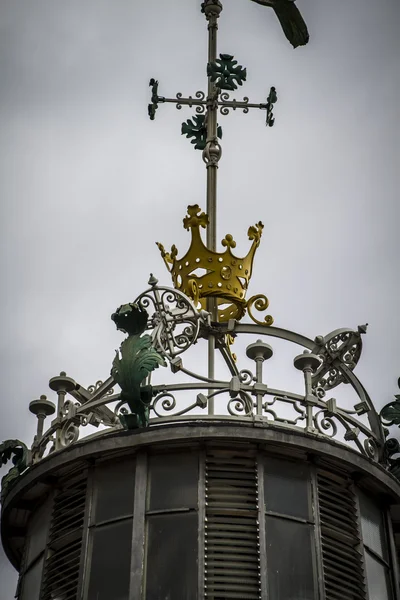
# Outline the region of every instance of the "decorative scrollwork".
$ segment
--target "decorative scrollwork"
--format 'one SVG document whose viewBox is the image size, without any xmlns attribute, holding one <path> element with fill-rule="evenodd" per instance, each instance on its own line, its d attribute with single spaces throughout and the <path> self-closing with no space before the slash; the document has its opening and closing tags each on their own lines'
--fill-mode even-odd
<svg viewBox="0 0 400 600">
<path fill-rule="evenodd" d="M 347 382 L 340 368 L 341 363 L 351 370 L 353 370 L 357 364 L 361 355 L 362 345 L 361 334 L 366 332 L 366 325 L 358 327 L 358 331 L 344 330 L 333 332 L 324 338 L 321 336 L 316 337 L 316 346 L 313 351 L 315 354 L 319 355 L 322 360 L 321 366 L 313 376 L 312 380 L 313 386 L 322 388 L 326 391 L 335 388 L 341 383 Z"/>
<path fill-rule="evenodd" d="M 188 297 L 178 290 L 174 289 L 154 286 L 139 296 L 135 301 L 137 305 L 149 312 L 148 329 L 153 330 L 152 336 L 156 347 L 161 353 L 170 358 L 182 353 L 197 341 L 201 317 L 194 304 Z"/>
<path fill-rule="evenodd" d="M 251 371 L 247 369 L 244 369 L 239 372 L 239 376 L 240 382 L 246 385 L 251 385 L 256 379 Z"/>
<path fill-rule="evenodd" d="M 159 418 L 163 416 L 159 411 L 158 406 L 161 402 L 161 408 L 166 412 L 173 411 L 176 407 L 176 400 L 173 394 L 169 392 L 162 392 L 155 398 L 151 407 L 154 412 Z"/>
<path fill-rule="evenodd" d="M 204 114 L 206 109 L 205 100 L 205 94 L 201 91 L 196 91 L 195 96 L 196 100 L 191 96 L 184 98 L 182 93 L 178 92 L 176 95 L 177 102 L 176 103 L 176 109 L 181 110 L 183 105 L 187 105 L 187 106 L 191 107 L 196 103 L 196 113 L 200 114 Z M 198 104 L 198 101 L 202 102 L 202 104 Z"/>
<path fill-rule="evenodd" d="M 230 415 L 235 416 L 253 416 L 253 412 L 254 406 L 253 400 L 244 392 L 240 392 L 240 394 L 234 398 L 231 398 L 227 406 L 228 411 Z"/>
<path fill-rule="evenodd" d="M 250 317 L 256 324 L 264 326 L 271 326 L 273 323 L 273 317 L 270 315 L 265 316 L 264 321 L 260 321 L 253 315 L 252 310 L 253 304 L 256 311 L 263 311 L 267 310 L 269 305 L 269 301 L 266 296 L 262 294 L 257 295 L 253 296 L 249 299 L 247 303 L 247 307 L 248 313 Z"/>
<path fill-rule="evenodd" d="M 232 345 L 234 344 L 235 338 L 234 336 L 228 333 L 227 335 L 226 333 L 226 342 L 229 353 L 234 363 L 238 362 L 237 361 L 237 356 L 236 354 L 232 352 Z"/>
<path fill-rule="evenodd" d="M 318 432 L 328 437 L 333 438 L 337 435 L 337 425 L 331 416 L 327 416 L 327 412 L 324 408 L 315 414 L 313 418 L 314 425 Z"/>
<path fill-rule="evenodd" d="M 67 446 L 72 444 L 76 442 L 79 438 L 79 434 L 80 434 L 78 425 L 72 421 L 67 421 L 61 430 L 61 434 L 60 439 L 62 446 Z"/>
<path fill-rule="evenodd" d="M 77 408 L 78 408 L 79 404 L 75 402 L 70 399 L 67 399 L 64 403 L 61 409 L 61 416 L 62 418 L 71 419 L 75 417 Z"/>
<path fill-rule="evenodd" d="M 313 394 L 319 399 L 323 399 L 326 395 L 326 393 L 323 387 L 318 385 L 316 385 L 316 386 L 312 388 Z"/>
<path fill-rule="evenodd" d="M 102 386 L 104 382 L 102 380 L 98 380 L 95 384 L 88 386 L 87 391 L 92 395 Z M 103 394 L 106 396 L 110 396 L 114 394 L 114 389 L 112 388 Z"/>
<path fill-rule="evenodd" d="M 249 106 L 247 106 L 249 102 L 249 98 L 245 97 L 241 100 L 237 101 L 236 99 L 230 99 L 229 93 L 223 92 L 220 96 L 222 103 L 219 103 L 220 109 L 220 113 L 223 115 L 228 115 L 231 109 L 234 111 L 238 109 L 244 110 L 243 111 L 246 115 L 249 111 Z"/>
<path fill-rule="evenodd" d="M 378 447 L 376 441 L 371 437 L 369 437 L 364 440 L 364 448 L 367 455 L 368 456 L 373 459 L 377 459 L 376 458 L 378 454 Z"/>
<path fill-rule="evenodd" d="M 336 368 L 331 368 L 328 372 L 325 378 L 320 383 L 319 387 L 324 387 L 325 389 L 329 389 L 329 390 L 334 388 L 340 383 L 343 381 L 342 375 L 340 371 Z"/>
</svg>

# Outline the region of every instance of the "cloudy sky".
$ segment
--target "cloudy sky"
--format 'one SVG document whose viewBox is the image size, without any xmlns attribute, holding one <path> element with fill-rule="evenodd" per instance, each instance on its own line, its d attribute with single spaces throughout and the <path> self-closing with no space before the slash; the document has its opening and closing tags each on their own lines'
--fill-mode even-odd
<svg viewBox="0 0 400 600">
<path fill-rule="evenodd" d="M 0 0 L 0 57 L 1 339 L 2 413 L 0 439 L 15 438 L 31 442 L 36 426 L 27 404 L 47 391 L 48 379 L 63 370 L 85 386 L 107 377 L 114 352 L 121 340 L 108 315 L 145 289 L 150 270 L 166 285 L 170 281 L 154 242 L 175 243 L 183 254 L 189 239 L 181 224 L 188 203 L 205 206 L 205 170 L 200 155 L 180 133 L 180 123 L 192 115 L 193 110 L 161 106 L 153 123 L 147 117 L 150 76 L 160 79 L 160 95 L 191 94 L 206 87 L 206 30 L 199 0 L 145 0 Z M 265 129 L 263 112 L 219 117 L 224 130 L 223 155 L 219 171 L 218 236 L 234 233 L 239 254 L 248 252 L 247 226 L 261 219 L 266 225 L 258 253 L 250 293 L 267 293 L 276 325 L 313 337 L 341 327 L 370 323 L 357 372 L 378 408 L 392 399 L 400 373 L 399 306 L 400 202 L 395 192 L 399 185 L 399 3 L 394 0 L 298 0 L 298 4 L 310 30 L 310 44 L 294 51 L 284 36 L 273 11 L 245 0 L 226 0 L 220 22 L 219 51 L 233 54 L 248 71 L 248 82 L 234 96 L 249 96 L 252 102 L 264 102 L 271 84 L 278 89 L 274 128 Z M 12 599 L 17 575 L 0 555 L 0 600 Z"/>
</svg>

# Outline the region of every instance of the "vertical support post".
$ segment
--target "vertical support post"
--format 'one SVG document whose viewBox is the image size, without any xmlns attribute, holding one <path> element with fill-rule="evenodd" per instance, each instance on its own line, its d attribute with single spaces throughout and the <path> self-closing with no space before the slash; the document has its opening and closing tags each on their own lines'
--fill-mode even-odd
<svg viewBox="0 0 400 600">
<path fill-rule="evenodd" d="M 309 459 L 311 463 L 310 469 L 311 477 L 311 497 L 309 500 L 311 506 L 313 506 L 314 514 L 314 523 L 315 539 L 318 541 L 312 549 L 314 556 L 314 563 L 316 563 L 316 567 L 314 570 L 314 582 L 315 588 L 319 593 L 318 598 L 321 600 L 326 600 L 325 591 L 323 566 L 322 543 L 321 544 L 322 537 L 321 520 L 320 516 L 318 491 L 318 487 L 316 459 L 311 455 Z"/>
<path fill-rule="evenodd" d="M 311 432 L 314 430 L 313 419 L 313 405 L 312 403 L 313 399 L 312 390 L 312 371 L 311 367 L 306 367 L 308 368 L 304 368 L 305 392 L 306 408 L 306 429 Z"/>
<path fill-rule="evenodd" d="M 204 597 L 205 591 L 205 538 L 206 516 L 206 497 L 205 469 L 206 453 L 204 448 L 199 451 L 199 473 L 198 496 L 198 595 L 198 599 L 200 600 Z"/>
<path fill-rule="evenodd" d="M 389 555 L 391 560 L 390 561 L 393 584 L 392 587 L 394 594 L 395 599 L 398 600 L 400 599 L 400 564 L 398 564 L 396 548 L 394 536 L 393 525 L 390 512 L 390 508 L 387 507 L 384 514 L 384 519 L 386 530 L 388 534 L 389 545 L 390 551 Z"/>
<path fill-rule="evenodd" d="M 265 502 L 264 491 L 264 464 L 259 453 L 257 460 L 257 486 L 258 508 L 258 516 L 259 556 L 259 570 L 261 593 L 261 598 L 268 599 L 267 568 L 266 534 Z"/>
<path fill-rule="evenodd" d="M 304 398 L 306 409 L 306 431 L 311 432 L 315 430 L 313 419 L 313 408 L 316 402 L 312 389 L 312 376 L 318 369 L 322 362 L 320 357 L 305 350 L 302 354 L 295 357 L 294 361 L 294 365 L 296 369 L 303 371 L 305 386 L 305 394 Z"/>
<path fill-rule="evenodd" d="M 209 218 L 209 223 L 207 227 L 207 246 L 211 251 L 216 251 L 216 211 L 217 189 L 217 175 L 218 163 L 221 156 L 221 149 L 217 137 L 217 114 L 218 106 L 217 102 L 218 90 L 209 77 L 208 82 L 207 109 L 206 115 L 207 133 L 207 139 L 206 146 L 203 152 L 203 160 L 206 164 L 207 174 L 207 206 L 206 211 Z M 217 42 L 218 20 L 223 5 L 217 0 L 205 0 L 202 4 L 202 9 L 208 22 L 208 62 L 215 62 L 217 55 Z M 210 334 L 208 340 L 208 377 L 213 380 L 215 376 L 215 336 Z M 208 298 L 207 308 L 211 315 L 211 320 L 215 322 L 218 318 L 218 306 L 216 298 Z M 208 411 L 210 415 L 214 414 L 214 399 L 210 398 L 208 404 Z M 214 391 L 210 388 L 209 395 Z"/>
<path fill-rule="evenodd" d="M 94 464 L 92 460 L 87 473 L 88 484 L 86 490 L 86 501 L 84 517 L 80 569 L 78 589 L 76 596 L 78 600 L 84 600 L 87 596 L 89 584 L 89 577 L 91 568 L 92 548 L 93 537 L 91 534 L 91 527 L 93 520 L 93 504 L 95 500 L 95 492 L 96 488 L 95 483 L 95 468 L 93 468 Z"/>
<path fill-rule="evenodd" d="M 257 383 L 262 383 L 263 375 L 263 366 L 264 358 L 261 356 L 259 356 L 255 359 L 256 363 L 256 377 Z M 256 412 L 257 416 L 261 416 L 262 414 L 262 410 L 263 394 L 257 392 L 256 399 Z"/>
<path fill-rule="evenodd" d="M 207 213 L 209 217 L 209 224 L 207 228 L 207 244 L 208 248 L 214 251 L 216 250 L 216 216 L 217 176 L 218 162 L 221 154 L 219 145 L 217 139 L 217 112 L 218 108 L 217 101 L 218 89 L 208 76 L 207 114 L 206 112 L 207 134 L 207 144 L 202 158 L 206 160 L 207 176 Z M 208 63 L 212 63 L 216 61 L 217 55 L 217 43 L 218 21 L 222 6 L 218 0 L 204 1 L 203 7 L 208 23 Z"/>
<path fill-rule="evenodd" d="M 136 460 L 135 493 L 133 512 L 133 525 L 132 550 L 130 573 L 130 585 L 129 600 L 138 600 L 145 597 L 145 578 L 147 565 L 145 561 L 145 545 L 146 519 L 145 515 L 146 511 L 147 479 L 147 454 L 144 452 L 138 452 Z"/>
<path fill-rule="evenodd" d="M 37 429 L 37 433 L 35 437 L 35 445 L 39 443 L 43 437 L 44 423 L 47 416 L 54 414 L 55 410 L 55 406 L 52 402 L 48 401 L 46 395 L 41 395 L 38 400 L 34 400 L 30 403 L 29 408 L 30 412 L 36 415 L 38 420 Z"/>
<path fill-rule="evenodd" d="M 273 353 L 272 347 L 258 339 L 255 343 L 249 345 L 246 349 L 246 354 L 248 358 L 255 361 L 256 365 L 256 383 L 255 387 L 256 397 L 256 412 L 257 416 L 262 416 L 263 404 L 263 397 L 266 391 L 266 387 L 263 383 L 263 363 L 272 357 Z"/>
<path fill-rule="evenodd" d="M 56 419 L 52 423 L 53 426 L 56 422 L 57 426 L 55 444 L 55 450 L 61 449 L 62 445 L 61 432 L 63 412 L 66 394 L 76 388 L 76 382 L 72 379 L 66 376 L 66 372 L 62 371 L 59 376 L 50 379 L 49 384 L 50 389 L 56 392 L 58 397 Z"/>
</svg>

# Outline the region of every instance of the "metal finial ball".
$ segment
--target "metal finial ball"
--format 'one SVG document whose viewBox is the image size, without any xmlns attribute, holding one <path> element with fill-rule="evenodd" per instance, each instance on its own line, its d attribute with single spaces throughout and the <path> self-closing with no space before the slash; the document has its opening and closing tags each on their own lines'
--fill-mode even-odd
<svg viewBox="0 0 400 600">
<path fill-rule="evenodd" d="M 148 285 L 155 287 L 157 285 L 158 281 L 158 279 L 152 274 L 154 273 L 150 273 L 150 277 L 148 281 Z"/>
</svg>

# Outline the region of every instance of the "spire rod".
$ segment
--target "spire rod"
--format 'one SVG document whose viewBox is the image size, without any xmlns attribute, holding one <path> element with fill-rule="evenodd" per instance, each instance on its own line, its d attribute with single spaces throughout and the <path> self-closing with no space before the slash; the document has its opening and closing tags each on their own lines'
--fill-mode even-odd
<svg viewBox="0 0 400 600">
<path fill-rule="evenodd" d="M 207 136 L 206 145 L 203 151 L 203 159 L 206 164 L 207 172 L 207 213 L 209 217 L 209 223 L 207 229 L 207 245 L 210 250 L 216 251 L 216 221 L 217 187 L 217 173 L 218 165 L 221 155 L 221 147 L 218 141 L 217 134 L 218 89 L 216 85 L 212 80 L 211 73 L 208 76 L 208 87 L 206 120 L 207 128 Z M 208 64 L 215 64 L 217 57 L 217 45 L 218 19 L 222 9 L 222 3 L 218 0 L 205 0 L 202 5 L 202 11 L 205 15 L 208 22 Z"/>
<path fill-rule="evenodd" d="M 202 0 L 201 9 L 208 23 L 208 61 L 207 68 L 208 84 L 207 95 L 201 91 L 197 91 L 194 96 L 183 97 L 181 93 L 177 93 L 175 98 L 168 98 L 158 95 L 158 81 L 153 78 L 149 81 L 152 93 L 148 111 L 150 119 L 154 120 L 159 103 L 174 103 L 179 110 L 184 105 L 195 108 L 196 115 L 182 124 L 181 133 L 190 139 L 195 149 L 201 150 L 207 173 L 206 202 L 208 219 L 206 238 L 208 251 L 216 253 L 217 196 L 217 172 L 222 150 L 219 140 L 222 136 L 222 130 L 217 121 L 218 112 L 225 116 L 232 110 L 241 109 L 245 114 L 252 108 L 266 110 L 266 125 L 270 127 L 274 124 L 272 108 L 277 99 L 276 90 L 272 87 L 265 103 L 250 103 L 246 96 L 241 100 L 231 99 L 226 90 L 232 92 L 242 85 L 247 76 L 246 69 L 239 65 L 231 54 L 220 54 L 217 58 L 217 44 L 218 20 L 223 7 L 220 0 Z M 213 284 L 210 280 L 209 285 L 213 292 L 209 294 L 204 290 L 195 286 L 200 297 L 206 298 L 206 307 L 214 323 L 223 318 L 225 309 L 219 309 L 218 300 L 224 305 L 224 295 L 215 294 Z M 214 366 L 216 343 L 215 334 L 212 327 L 208 333 L 208 379 L 215 380 Z M 171 248 L 171 254 L 165 252 L 163 246 L 159 245 L 167 265 L 173 265 L 176 258 L 176 251 Z M 214 414 L 213 390 L 209 390 L 208 413 Z M 261 306 L 263 311 L 268 305 L 267 299 L 261 301 L 257 295 L 255 307 Z M 257 238 L 257 228 L 249 228 L 249 239 Z M 231 278 L 231 265 L 223 273 L 223 280 Z M 235 278 L 235 284 L 228 284 L 235 294 L 240 292 Z M 247 285 L 240 293 L 240 301 L 243 305 Z M 223 284 L 220 280 L 217 285 L 222 290 Z M 268 316 L 268 324 L 272 324 L 272 319 Z M 198 277 L 193 280 L 196 284 Z M 200 260 L 197 256 L 196 263 Z"/>
<path fill-rule="evenodd" d="M 214 83 L 210 74 L 208 74 L 208 88 L 206 117 L 207 133 L 206 145 L 203 151 L 203 160 L 206 164 L 207 174 L 206 208 L 209 219 L 207 230 L 207 245 L 210 250 L 216 251 L 217 194 L 217 172 L 222 150 L 217 137 L 217 122 L 218 100 L 219 91 Z M 218 19 L 223 7 L 219 0 L 205 0 L 202 5 L 202 9 L 208 22 L 208 64 L 215 64 L 217 57 L 217 47 Z M 208 379 L 215 379 L 215 335 L 210 335 L 208 339 Z M 208 298 L 207 308 L 211 315 L 212 321 L 218 321 L 218 309 L 217 298 Z M 209 414 L 214 414 L 214 399 L 212 395 L 213 390 L 209 390 L 209 399 L 208 410 Z"/>
</svg>

